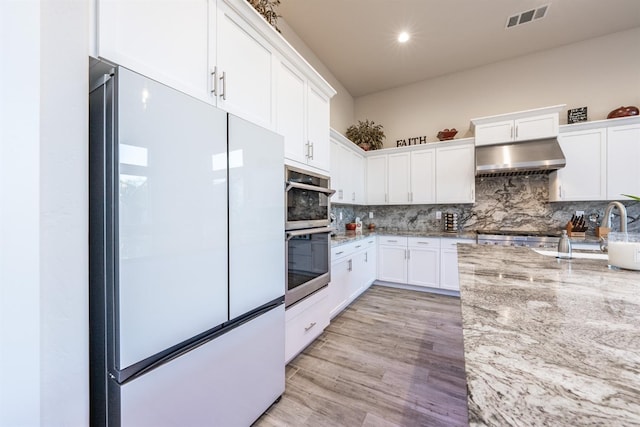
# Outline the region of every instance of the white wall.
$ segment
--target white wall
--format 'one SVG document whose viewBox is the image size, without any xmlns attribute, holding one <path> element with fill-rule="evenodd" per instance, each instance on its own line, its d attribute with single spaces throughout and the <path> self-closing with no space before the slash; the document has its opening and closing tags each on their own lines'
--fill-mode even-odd
<svg viewBox="0 0 640 427">
<path fill-rule="evenodd" d="M 87 198 L 88 0 L 40 0 L 36 1 L 4 1 L 0 3 L 1 58 L 0 79 L 0 367 L 0 426 L 88 426 L 88 367 Z"/>
<path fill-rule="evenodd" d="M 459 132 L 457 137 L 469 136 L 469 119 L 560 104 L 567 104 L 567 109 L 588 106 L 588 120 L 604 120 L 608 112 L 622 105 L 640 106 L 640 57 L 637 53 L 640 42 L 640 28 L 630 30 L 521 57 L 357 98 L 355 102 L 355 119 L 371 119 L 383 125 L 386 133 L 385 147 L 396 147 L 396 140 L 425 135 L 429 141 L 436 141 L 437 132 L 445 128 L 456 128 Z M 566 111 L 560 114 L 561 123 L 566 123 Z"/>
<path fill-rule="evenodd" d="M 40 132 L 39 128 L 40 12 L 40 2 L 2 1 L 0 5 L 0 128 L 0 420 L 1 426 L 39 426 L 40 416 L 40 294 L 39 217 L 40 173 L 39 166 Z"/>
<path fill-rule="evenodd" d="M 88 96 L 89 2 L 85 0 L 41 0 L 41 4 L 40 143 L 40 220 L 41 368 L 41 426 L 88 426 L 89 409 L 88 302 Z"/>
<path fill-rule="evenodd" d="M 354 99 L 339 81 L 335 77 L 331 72 L 316 56 L 311 50 L 288 25 L 284 19 L 280 18 L 278 21 L 278 26 L 283 36 L 319 73 L 338 93 L 331 99 L 331 107 L 330 126 L 334 129 L 343 134 L 345 133 L 347 128 L 354 123 Z"/>
</svg>

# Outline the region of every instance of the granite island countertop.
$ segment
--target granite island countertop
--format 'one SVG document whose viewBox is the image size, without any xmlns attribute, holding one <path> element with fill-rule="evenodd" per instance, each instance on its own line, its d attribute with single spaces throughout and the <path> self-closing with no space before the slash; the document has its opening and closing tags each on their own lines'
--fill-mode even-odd
<svg viewBox="0 0 640 427">
<path fill-rule="evenodd" d="M 471 426 L 640 426 L 640 272 L 608 269 L 606 260 L 571 259 L 563 260 L 539 254 L 528 248 L 458 245 L 458 256 L 466 374 L 468 386 L 469 420 Z"/>
<path fill-rule="evenodd" d="M 339 232 L 332 236 L 331 243 L 332 247 L 373 236 L 394 236 L 417 237 L 440 237 L 447 238 L 470 239 L 476 240 L 477 234 L 475 231 L 464 231 L 453 233 L 441 231 L 432 231 L 428 230 L 418 231 L 404 231 L 380 229 L 373 231 L 366 229 L 361 232 L 357 233 L 354 231 Z"/>
</svg>

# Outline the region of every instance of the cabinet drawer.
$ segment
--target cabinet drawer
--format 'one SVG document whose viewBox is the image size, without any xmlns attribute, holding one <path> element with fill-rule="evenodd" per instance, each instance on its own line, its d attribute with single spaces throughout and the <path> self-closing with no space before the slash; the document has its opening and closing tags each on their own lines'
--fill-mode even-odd
<svg viewBox="0 0 640 427">
<path fill-rule="evenodd" d="M 476 241 L 472 239 L 450 238 L 442 238 L 441 241 L 441 246 L 443 249 L 448 248 L 455 249 L 458 243 L 465 244 L 474 244 L 477 242 Z"/>
<path fill-rule="evenodd" d="M 428 247 L 439 248 L 441 244 L 440 238 L 414 237 L 408 237 L 408 246 L 417 248 L 424 247 Z"/>
<path fill-rule="evenodd" d="M 322 333 L 329 323 L 328 290 L 324 288 L 308 298 L 288 309 L 285 314 L 286 321 L 285 326 L 285 363 L 287 363 L 292 359 Z"/>
<path fill-rule="evenodd" d="M 345 244 L 335 247 L 331 247 L 331 261 L 334 262 L 334 261 L 351 255 L 355 251 L 355 247 L 354 243 Z"/>
<path fill-rule="evenodd" d="M 406 247 L 407 245 L 408 238 L 407 237 L 397 236 L 381 236 L 379 237 L 378 237 L 380 246 L 381 245 L 390 246 L 401 246 Z"/>
</svg>

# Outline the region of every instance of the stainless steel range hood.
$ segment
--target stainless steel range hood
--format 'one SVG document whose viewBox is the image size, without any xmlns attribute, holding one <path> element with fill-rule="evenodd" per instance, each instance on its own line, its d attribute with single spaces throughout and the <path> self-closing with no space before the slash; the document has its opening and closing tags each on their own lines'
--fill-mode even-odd
<svg viewBox="0 0 640 427">
<path fill-rule="evenodd" d="M 508 176 L 538 174 L 546 174 L 558 169 L 563 168 L 566 164 L 566 160 L 556 137 L 550 138 L 526 141 L 512 142 L 503 144 L 476 146 L 476 176 Z"/>
</svg>

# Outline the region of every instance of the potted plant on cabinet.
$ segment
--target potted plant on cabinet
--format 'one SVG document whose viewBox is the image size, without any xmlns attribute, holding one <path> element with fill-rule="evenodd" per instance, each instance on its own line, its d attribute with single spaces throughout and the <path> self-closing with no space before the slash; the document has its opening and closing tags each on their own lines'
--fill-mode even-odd
<svg viewBox="0 0 640 427">
<path fill-rule="evenodd" d="M 385 139 L 385 135 L 383 131 L 383 126 L 367 119 L 364 122 L 359 120 L 357 125 L 351 125 L 347 130 L 346 137 L 366 151 L 379 149 L 383 147 L 383 140 Z"/>
</svg>

